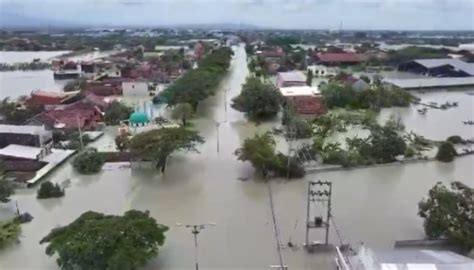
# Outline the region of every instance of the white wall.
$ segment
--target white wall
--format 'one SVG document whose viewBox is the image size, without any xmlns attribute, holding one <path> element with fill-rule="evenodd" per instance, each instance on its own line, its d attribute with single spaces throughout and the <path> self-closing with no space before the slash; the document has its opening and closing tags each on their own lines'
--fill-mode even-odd
<svg viewBox="0 0 474 270">
<path fill-rule="evenodd" d="M 147 97 L 149 96 L 148 87 L 148 83 L 146 82 L 136 81 L 133 81 L 129 82 L 122 82 L 123 96 L 126 97 Z"/>
<path fill-rule="evenodd" d="M 333 76 L 337 75 L 337 72 L 335 68 L 323 66 L 324 65 L 313 65 L 307 67 L 307 70 L 311 70 L 312 71 L 314 76 L 316 77 L 320 77 Z"/>
</svg>

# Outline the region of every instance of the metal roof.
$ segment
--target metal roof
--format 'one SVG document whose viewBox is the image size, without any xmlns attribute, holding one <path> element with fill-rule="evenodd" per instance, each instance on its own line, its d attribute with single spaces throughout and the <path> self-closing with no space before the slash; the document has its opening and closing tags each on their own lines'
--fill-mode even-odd
<svg viewBox="0 0 474 270">
<path fill-rule="evenodd" d="M 0 150 L 0 156 L 7 156 L 21 158 L 34 160 L 38 159 L 39 156 L 42 150 L 41 148 L 37 147 L 26 146 L 22 145 L 11 144 L 1 149 Z"/>
<path fill-rule="evenodd" d="M 44 126 L 26 125 L 8 125 L 0 124 L 0 133 L 24 134 L 29 134 L 38 135 L 43 133 L 46 132 Z"/>
<path fill-rule="evenodd" d="M 279 72 L 278 75 L 279 79 L 285 82 L 306 82 L 306 77 L 302 72 L 298 71 L 292 71 L 290 72 Z"/>
<path fill-rule="evenodd" d="M 381 251 L 374 251 L 371 249 L 364 247 L 359 250 L 357 255 L 349 258 L 351 269 L 358 270 L 470 270 L 474 269 L 474 260 L 467 257 L 462 256 L 450 251 L 431 250 L 419 249 L 400 249 Z"/>
<path fill-rule="evenodd" d="M 286 97 L 289 96 L 313 96 L 321 93 L 317 87 L 305 86 L 291 86 L 289 87 L 281 87 L 280 90 L 281 94 Z"/>
<path fill-rule="evenodd" d="M 441 66 L 448 65 L 465 72 L 472 76 L 474 76 L 474 63 L 468 63 L 458 59 L 446 58 L 442 58 L 444 59 L 418 59 L 412 60 L 415 62 L 429 69 Z"/>
<path fill-rule="evenodd" d="M 429 88 L 446 87 L 469 86 L 474 85 L 474 77 L 458 77 L 452 78 L 446 77 L 438 78 L 430 77 L 425 78 L 401 79 L 387 78 L 382 81 L 389 83 L 401 88 L 408 89 Z"/>
</svg>

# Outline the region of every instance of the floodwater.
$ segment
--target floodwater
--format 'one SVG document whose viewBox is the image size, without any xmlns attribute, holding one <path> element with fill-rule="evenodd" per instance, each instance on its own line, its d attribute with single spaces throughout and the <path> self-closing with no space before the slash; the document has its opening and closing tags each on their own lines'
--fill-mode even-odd
<svg viewBox="0 0 474 270">
<path fill-rule="evenodd" d="M 28 95 L 34 90 L 39 89 L 54 92 L 61 92 L 68 80 L 54 80 L 52 70 L 46 69 L 48 70 L 32 71 L 8 71 L 0 72 L 0 99 L 3 99 L 7 97 L 14 99 L 24 95 Z M 69 51 L 37 52 L 23 52 L 1 51 L 0 54 L 0 63 L 6 63 L 31 62 L 34 58 L 39 58 L 43 61 L 48 62 L 60 55 L 67 53 Z M 94 51 L 67 58 L 72 61 L 89 61 L 111 55 L 117 51 Z"/>
<path fill-rule="evenodd" d="M 170 227 L 165 245 L 160 251 L 159 256 L 148 264 L 144 269 L 194 269 L 194 250 L 192 234 L 187 228 L 174 226 L 177 222 L 186 224 L 215 222 L 217 226 L 207 228 L 198 235 L 200 269 L 269 269 L 270 265 L 279 264 L 269 196 L 269 188 L 273 195 L 274 211 L 281 243 L 285 245 L 289 241 L 297 245 L 298 249 L 292 250 L 284 247 L 282 251 L 283 262 L 291 269 L 333 269 L 333 257 L 307 253 L 300 247 L 304 240 L 304 225 L 306 213 L 307 180 L 327 180 L 333 182 L 333 215 L 339 233 L 343 241 L 355 244 L 361 241 L 375 248 L 392 247 L 395 240 L 419 238 L 423 237 L 421 220 L 417 215 L 417 203 L 437 181 L 447 182 L 457 180 L 473 185 L 473 156 L 459 158 L 455 162 L 446 164 L 434 162 L 313 174 L 299 180 L 274 179 L 268 184 L 262 181 L 249 164 L 238 161 L 233 154 L 244 139 L 271 128 L 271 123 L 264 123 L 258 126 L 247 122 L 242 114 L 224 105 L 240 92 L 240 87 L 248 74 L 244 49 L 241 45 L 235 49 L 236 53 L 228 77 L 223 80 L 219 92 L 201 105 L 193 125 L 207 141 L 199 147 L 200 153 L 178 154 L 171 159 L 165 175 L 151 170 L 108 170 L 92 176 L 77 175 L 68 163 L 48 177 L 55 182 L 61 182 L 68 178 L 72 181 L 64 198 L 38 201 L 35 197 L 36 187 L 29 190 L 19 190 L 10 204 L 0 205 L 0 216 L 11 215 L 15 208 L 13 202 L 17 201 L 21 211 L 28 211 L 36 218 L 30 223 L 22 225 L 22 236 L 19 244 L 14 244 L 0 251 L 0 269 L 58 269 L 54 259 L 44 254 L 44 247 L 38 244 L 41 238 L 56 226 L 68 224 L 83 212 L 90 210 L 118 214 L 130 209 L 149 210 L 157 221 Z M 472 127 L 439 122 L 433 117 L 441 117 L 441 113 L 462 114 L 467 113 L 460 107 L 449 111 L 427 112 L 426 119 L 418 119 L 407 112 L 400 111 L 401 116 L 407 119 L 406 127 L 415 129 L 428 138 L 438 136 L 446 125 L 455 132 L 464 134 L 472 131 Z M 109 128 L 96 145 L 103 149 L 112 147 L 114 128 Z M 333 226 L 330 233 L 330 242 L 340 244 Z M 310 240 L 323 240 L 323 234 L 314 232 Z M 472 106 L 472 97 L 464 94 L 460 99 L 471 100 L 466 106 Z M 415 124 L 417 120 L 428 121 L 427 127 Z M 279 141 L 280 150 L 284 151 L 286 143 Z M 311 215 L 323 215 L 313 208 Z M 473 117 L 469 115 L 457 115 L 457 118 Z M 216 121 L 221 123 L 217 132 Z"/>
</svg>

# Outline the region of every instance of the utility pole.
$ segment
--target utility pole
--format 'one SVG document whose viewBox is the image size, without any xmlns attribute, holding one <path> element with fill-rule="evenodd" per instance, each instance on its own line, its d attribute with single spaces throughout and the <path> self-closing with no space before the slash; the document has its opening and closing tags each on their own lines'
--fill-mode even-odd
<svg viewBox="0 0 474 270">
<path fill-rule="evenodd" d="M 198 245 L 197 236 L 201 231 L 202 230 L 209 226 L 216 226 L 216 223 L 198 224 L 184 224 L 178 223 L 175 225 L 179 227 L 183 226 L 187 228 L 191 228 L 192 229 L 191 232 L 192 233 L 194 237 L 195 255 L 195 270 L 199 270 L 198 257 Z"/>
<path fill-rule="evenodd" d="M 228 89 L 226 88 L 224 92 L 224 102 L 225 108 L 224 106 L 225 114 L 225 122 L 227 122 L 227 93 Z"/>
<path fill-rule="evenodd" d="M 307 248 L 311 247 L 310 246 L 309 235 L 309 229 L 325 229 L 325 245 L 329 245 L 329 233 L 331 214 L 331 204 L 332 186 L 332 182 L 326 181 L 317 181 L 308 181 L 308 187 L 307 210 L 305 243 Z M 327 206 L 326 220 L 321 216 L 310 217 L 310 213 L 311 205 L 313 203 L 315 207 L 320 204 L 321 209 L 325 202 Z"/>
<path fill-rule="evenodd" d="M 217 152 L 218 154 L 220 149 L 219 134 L 219 130 L 220 122 L 216 122 L 216 140 L 217 148 Z"/>
</svg>

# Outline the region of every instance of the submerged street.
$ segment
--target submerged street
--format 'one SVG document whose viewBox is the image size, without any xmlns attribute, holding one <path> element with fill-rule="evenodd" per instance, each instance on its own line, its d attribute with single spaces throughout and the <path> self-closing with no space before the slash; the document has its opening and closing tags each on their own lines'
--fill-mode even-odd
<svg viewBox="0 0 474 270">
<path fill-rule="evenodd" d="M 193 237 L 189 229 L 177 227 L 176 223 L 193 224 L 216 222 L 216 226 L 207 228 L 198 235 L 199 247 L 199 264 L 201 269 L 266 269 L 279 263 L 268 185 L 272 193 L 275 219 L 282 248 L 282 260 L 291 269 L 329 269 L 333 264 L 333 257 L 326 254 L 309 254 L 303 248 L 306 212 L 307 183 L 311 180 L 333 181 L 333 215 L 338 231 L 332 226 L 330 233 L 330 243 L 348 242 L 355 246 L 361 241 L 373 248 L 390 248 L 396 240 L 423 238 L 422 220 L 417 216 L 417 203 L 438 180 L 447 183 L 456 180 L 473 185 L 474 157 L 470 156 L 456 159 L 453 163 L 430 162 L 311 174 L 296 180 L 275 179 L 266 184 L 255 172 L 251 165 L 237 160 L 233 153 L 247 137 L 271 129 L 274 123 L 267 122 L 257 125 L 246 120 L 243 114 L 230 107 L 231 99 L 238 95 L 248 73 L 244 46 L 234 47 L 235 53 L 228 76 L 223 80 L 216 95 L 200 104 L 196 118 L 192 120 L 193 126 L 207 140 L 198 148 L 200 153 L 176 154 L 169 161 L 166 174 L 162 175 L 157 171 L 119 168 L 88 176 L 75 173 L 70 164 L 63 165 L 48 177 L 51 181 L 60 183 L 70 178 L 72 183 L 66 189 L 66 196 L 60 199 L 36 200 L 36 188 L 18 190 L 11 203 L 0 206 L 0 215 L 13 215 L 16 201 L 21 211 L 31 213 L 35 217 L 31 223 L 23 224 L 20 242 L 0 251 L 0 269 L 58 269 L 54 258 L 48 257 L 39 242 L 52 228 L 67 224 L 84 212 L 90 210 L 118 215 L 130 209 L 149 210 L 157 222 L 168 226 L 167 238 L 156 259 L 149 263 L 145 269 L 192 269 L 194 265 L 194 248 Z M 428 114 L 420 125 L 415 111 L 409 108 L 383 110 L 381 118 L 394 112 L 402 117 L 408 130 L 412 129 L 428 138 L 444 137 L 448 133 L 474 136 L 471 127 L 443 122 L 451 119 L 464 120 L 466 113 L 473 119 L 474 97 L 454 92 L 449 101 L 462 100 L 458 109 Z M 114 147 L 115 128 L 108 128 L 105 135 L 93 146 L 106 149 Z M 285 140 L 278 140 L 279 151 L 287 151 Z M 438 132 L 441 123 L 450 125 L 452 130 Z M 312 234 L 310 239 L 324 241 L 322 230 L 320 234 Z M 289 241 L 297 246 L 293 250 L 285 246 Z"/>
</svg>

